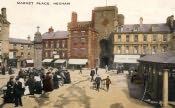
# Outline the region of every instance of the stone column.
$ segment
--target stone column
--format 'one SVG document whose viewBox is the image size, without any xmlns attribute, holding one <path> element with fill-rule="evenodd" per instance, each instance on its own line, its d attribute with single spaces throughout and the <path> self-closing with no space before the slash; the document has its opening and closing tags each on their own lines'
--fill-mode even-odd
<svg viewBox="0 0 175 108">
<path fill-rule="evenodd" d="M 168 72 L 169 70 L 168 69 L 164 69 L 163 72 L 163 94 L 162 92 L 163 96 L 162 94 L 163 98 L 162 96 L 163 100 L 162 98 L 163 102 L 163 108 L 167 108 L 168 106 Z"/>
</svg>

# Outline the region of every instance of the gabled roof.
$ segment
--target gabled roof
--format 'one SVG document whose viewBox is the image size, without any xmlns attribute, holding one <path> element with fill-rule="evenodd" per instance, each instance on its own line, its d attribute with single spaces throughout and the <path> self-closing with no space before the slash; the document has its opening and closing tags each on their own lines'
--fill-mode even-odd
<svg viewBox="0 0 175 108">
<path fill-rule="evenodd" d="M 54 32 L 47 32 L 42 35 L 42 39 L 59 39 L 68 38 L 68 32 L 66 31 L 58 31 Z"/>
</svg>

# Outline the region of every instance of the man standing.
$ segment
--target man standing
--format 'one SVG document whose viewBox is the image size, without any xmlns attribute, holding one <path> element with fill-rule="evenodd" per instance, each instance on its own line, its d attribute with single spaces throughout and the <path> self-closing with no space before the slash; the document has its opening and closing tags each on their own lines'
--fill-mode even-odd
<svg viewBox="0 0 175 108">
<path fill-rule="evenodd" d="M 98 74 L 97 71 L 98 71 L 98 67 L 96 67 L 95 70 L 96 70 L 96 74 Z"/>
<path fill-rule="evenodd" d="M 6 66 L 2 65 L 2 70 L 1 68 L 2 72 L 2 75 L 5 75 L 5 67 Z"/>
<path fill-rule="evenodd" d="M 107 82 L 105 82 L 106 84 L 106 88 L 108 92 L 109 89 L 109 85 L 111 84 L 111 80 L 110 79 L 108 75 L 106 79 L 103 79 Z"/>
<path fill-rule="evenodd" d="M 22 84 L 19 80 L 20 79 L 16 79 L 16 82 L 14 86 L 14 95 L 15 103 L 15 107 L 18 107 L 18 105 L 23 106 L 22 103 L 22 99 L 21 99 L 24 89 L 23 91 Z"/>
<path fill-rule="evenodd" d="M 108 72 L 108 66 L 107 65 L 105 66 L 106 72 Z"/>
<path fill-rule="evenodd" d="M 8 74 L 11 75 L 12 73 L 12 69 L 10 65 L 8 69 Z"/>
<path fill-rule="evenodd" d="M 90 74 L 91 78 L 91 82 L 94 80 L 95 70 L 93 69 L 92 68 Z"/>
<path fill-rule="evenodd" d="M 101 78 L 98 74 L 97 77 L 95 79 L 96 87 L 97 91 L 99 91 L 101 80 Z"/>
<path fill-rule="evenodd" d="M 82 74 L 82 66 L 80 64 L 80 74 Z"/>
</svg>

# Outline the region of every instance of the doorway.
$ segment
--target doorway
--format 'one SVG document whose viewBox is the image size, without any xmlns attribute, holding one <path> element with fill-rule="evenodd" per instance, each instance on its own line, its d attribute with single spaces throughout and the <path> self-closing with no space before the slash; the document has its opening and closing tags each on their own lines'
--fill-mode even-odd
<svg viewBox="0 0 175 108">
<path fill-rule="evenodd" d="M 100 50 L 101 48 L 100 57 L 100 67 L 105 68 L 106 65 L 109 66 L 110 54 L 109 41 L 106 39 L 102 39 L 100 42 Z"/>
</svg>

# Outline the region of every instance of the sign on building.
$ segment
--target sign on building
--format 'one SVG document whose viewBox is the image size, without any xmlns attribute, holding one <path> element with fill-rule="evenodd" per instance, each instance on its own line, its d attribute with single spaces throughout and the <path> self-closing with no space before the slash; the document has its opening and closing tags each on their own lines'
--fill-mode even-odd
<svg viewBox="0 0 175 108">
<path fill-rule="evenodd" d="M 14 58 L 13 53 L 14 52 L 9 52 L 9 59 L 13 59 Z"/>
<path fill-rule="evenodd" d="M 54 59 L 60 58 L 60 56 L 58 55 L 54 55 Z"/>
</svg>

